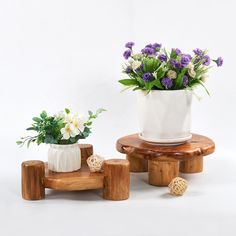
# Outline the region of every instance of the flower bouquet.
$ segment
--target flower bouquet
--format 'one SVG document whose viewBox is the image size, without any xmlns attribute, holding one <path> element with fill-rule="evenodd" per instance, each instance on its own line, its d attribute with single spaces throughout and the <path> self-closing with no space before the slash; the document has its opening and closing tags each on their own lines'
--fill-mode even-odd
<svg viewBox="0 0 236 236">
<path fill-rule="evenodd" d="M 192 90 L 199 85 L 203 86 L 208 93 L 205 85 L 204 85 L 208 72 L 211 67 L 212 60 L 218 67 L 223 65 L 223 60 L 220 56 L 216 59 L 211 59 L 207 50 L 202 50 L 198 48 L 193 50 L 193 55 L 182 53 L 180 49 L 174 48 L 169 52 L 160 44 L 156 43 L 147 45 L 142 49 L 140 53 L 133 53 L 134 42 L 129 42 L 124 46 L 127 48 L 123 55 L 127 61 L 123 68 L 123 73 L 128 77 L 118 81 L 123 85 L 134 90 L 139 90 L 138 94 L 139 114 L 141 130 L 140 138 L 147 141 L 165 144 L 177 144 L 185 141 L 191 138 L 190 128 L 191 110 Z"/>
<path fill-rule="evenodd" d="M 42 143 L 50 144 L 48 155 L 48 168 L 53 171 L 60 172 L 68 172 L 80 169 L 81 165 L 81 156 L 80 149 L 78 144 L 78 140 L 87 138 L 91 132 L 91 128 L 93 121 L 97 118 L 99 114 L 105 110 L 101 108 L 94 113 L 89 111 L 87 116 L 77 113 L 71 113 L 69 109 L 66 108 L 65 110 L 58 113 L 50 117 L 44 110 L 39 117 L 33 117 L 33 123 L 31 127 L 27 128 L 28 131 L 36 131 L 38 135 L 22 137 L 21 140 L 17 141 L 17 144 L 23 146 L 26 142 L 28 148 L 31 143 L 36 143 L 39 145 Z"/>
</svg>

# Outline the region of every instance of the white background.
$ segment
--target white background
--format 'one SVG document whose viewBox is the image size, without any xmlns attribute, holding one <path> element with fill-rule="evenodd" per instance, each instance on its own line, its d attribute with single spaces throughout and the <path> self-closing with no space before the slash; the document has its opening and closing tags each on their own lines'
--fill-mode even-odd
<svg viewBox="0 0 236 236">
<path fill-rule="evenodd" d="M 174 1 L 166 0 L 159 1 L 103 0 L 96 1 L 60 0 L 0 0 L 0 96 L 1 108 L 0 125 L 1 160 L 0 171 L 0 235 L 6 236 L 17 235 L 143 235 L 147 236 L 156 235 L 236 235 L 236 167 L 235 144 L 236 118 L 235 105 L 236 99 L 235 56 L 235 46 L 236 38 L 234 25 L 236 21 L 235 1 L 185 0 Z M 203 98 L 200 102 L 195 99 L 193 106 L 193 132 L 204 134 L 215 140 L 217 148 L 215 153 L 205 159 L 205 173 L 183 176 L 189 180 L 188 192 L 181 198 L 169 197 L 167 188 L 152 187 L 146 184 L 147 178 L 146 174 L 133 174 L 130 200 L 121 202 L 113 202 L 102 200 L 100 191 L 88 191 L 75 193 L 49 192 L 45 201 L 28 202 L 21 199 L 20 190 L 20 163 L 25 160 L 36 159 L 47 160 L 47 146 L 18 149 L 14 141 L 26 134 L 24 129 L 31 124 L 31 117 L 37 115 L 44 109 L 52 114 L 66 107 L 83 112 L 101 107 L 105 108 L 109 111 L 101 115 L 94 125 L 93 133 L 85 142 L 94 144 L 95 152 L 109 158 L 118 158 L 123 156 L 115 150 L 115 143 L 118 137 L 138 131 L 138 127 L 134 93 L 130 92 L 120 93 L 122 88 L 116 81 L 121 78 L 122 55 L 126 41 L 134 41 L 136 45 L 135 49 L 139 50 L 147 44 L 157 42 L 168 48 L 177 47 L 186 53 L 197 47 L 210 50 L 209 54 L 214 58 L 222 56 L 225 62 L 223 68 L 213 68 L 207 86 L 213 96 L 209 97 L 203 93 Z"/>
</svg>

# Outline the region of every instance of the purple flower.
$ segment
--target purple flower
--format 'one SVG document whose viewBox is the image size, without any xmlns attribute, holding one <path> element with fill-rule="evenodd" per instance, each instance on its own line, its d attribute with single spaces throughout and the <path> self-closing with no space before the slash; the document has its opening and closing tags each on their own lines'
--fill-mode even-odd
<svg viewBox="0 0 236 236">
<path fill-rule="evenodd" d="M 156 50 L 161 48 L 162 44 L 154 43 L 153 45 L 152 43 L 152 48 Z"/>
<path fill-rule="evenodd" d="M 126 50 L 123 54 L 124 58 L 127 60 L 131 55 L 131 50 Z"/>
<path fill-rule="evenodd" d="M 177 48 L 173 49 L 175 48 L 172 49 L 176 55 L 180 55 L 181 54 L 181 50 Z"/>
<path fill-rule="evenodd" d="M 161 53 L 158 57 L 161 62 L 167 61 L 167 59 L 166 55 L 162 54 Z"/>
<path fill-rule="evenodd" d="M 189 82 L 188 77 L 189 76 L 185 75 L 183 77 L 183 86 L 186 87 L 187 87 L 187 86 Z"/>
<path fill-rule="evenodd" d="M 211 60 L 209 56 L 207 55 L 206 54 L 203 58 L 204 60 L 203 65 L 208 66 L 210 65 Z"/>
<path fill-rule="evenodd" d="M 126 73 L 128 74 L 132 72 L 132 69 L 129 65 L 125 70 Z"/>
<path fill-rule="evenodd" d="M 182 67 L 183 67 L 187 66 L 190 62 L 191 58 L 190 60 L 189 55 L 187 55 L 183 54 L 181 57 L 181 62 L 180 60 L 181 66 Z"/>
<path fill-rule="evenodd" d="M 215 59 L 215 61 L 218 67 L 222 66 L 223 65 L 223 61 L 222 57 L 218 57 L 216 61 Z"/>
<path fill-rule="evenodd" d="M 153 77 L 153 75 L 152 74 L 148 72 L 149 73 L 144 73 L 142 77 L 142 79 L 146 82 L 150 82 Z"/>
<path fill-rule="evenodd" d="M 153 48 L 149 47 L 145 47 L 145 48 L 141 50 L 142 54 L 152 55 L 155 54 L 155 50 Z"/>
<path fill-rule="evenodd" d="M 167 77 L 166 77 L 162 79 L 161 82 L 163 86 L 167 89 L 170 89 L 173 85 L 172 79 L 171 79 Z"/>
<path fill-rule="evenodd" d="M 126 48 L 132 49 L 133 45 L 134 47 L 134 42 L 127 42 L 125 45 Z"/>
<path fill-rule="evenodd" d="M 192 51 L 196 54 L 195 55 L 199 56 L 202 55 L 203 51 L 201 49 L 197 48 Z"/>
<path fill-rule="evenodd" d="M 169 62 L 171 66 L 175 68 L 179 68 L 180 66 L 179 62 L 174 59 L 170 59 Z"/>
</svg>

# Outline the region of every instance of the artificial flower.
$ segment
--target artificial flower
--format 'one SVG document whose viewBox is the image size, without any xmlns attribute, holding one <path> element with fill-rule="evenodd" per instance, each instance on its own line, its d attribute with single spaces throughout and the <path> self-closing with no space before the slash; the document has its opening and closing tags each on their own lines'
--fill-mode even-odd
<svg viewBox="0 0 236 236">
<path fill-rule="evenodd" d="M 175 71 L 171 70 L 170 69 L 167 73 L 167 77 L 171 79 L 176 79 L 177 77 L 177 73 Z"/>
</svg>

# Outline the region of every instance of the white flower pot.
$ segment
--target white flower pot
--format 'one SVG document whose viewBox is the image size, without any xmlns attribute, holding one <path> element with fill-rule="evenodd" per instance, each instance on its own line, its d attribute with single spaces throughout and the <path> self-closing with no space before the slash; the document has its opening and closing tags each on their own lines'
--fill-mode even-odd
<svg viewBox="0 0 236 236">
<path fill-rule="evenodd" d="M 57 172 L 71 172 L 77 170 L 81 168 L 81 152 L 78 143 L 75 144 L 65 145 L 51 144 L 48 153 L 48 169 Z"/>
<path fill-rule="evenodd" d="M 139 137 L 145 141 L 158 143 L 166 145 L 173 145 L 181 143 L 191 139 L 190 127 L 191 125 L 191 114 L 192 92 L 187 90 L 167 90 L 163 91 L 157 90 L 153 90 L 148 94 L 143 91 L 138 91 L 138 100 L 139 120 L 141 132 Z"/>
</svg>

